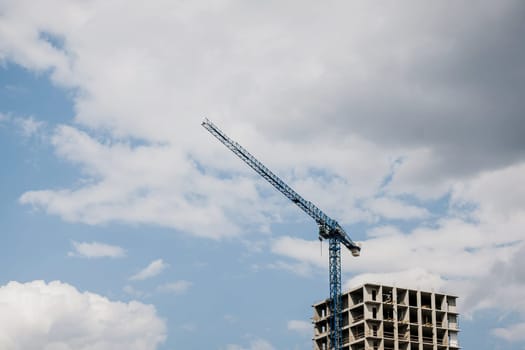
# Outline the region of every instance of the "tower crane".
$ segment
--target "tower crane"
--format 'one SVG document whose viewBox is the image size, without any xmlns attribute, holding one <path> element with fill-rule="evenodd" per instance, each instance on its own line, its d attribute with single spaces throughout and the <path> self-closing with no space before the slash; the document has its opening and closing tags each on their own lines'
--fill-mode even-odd
<svg viewBox="0 0 525 350">
<path fill-rule="evenodd" d="M 341 330 L 342 326 L 342 319 L 341 312 L 342 308 L 341 293 L 341 252 L 340 243 L 349 249 L 353 256 L 359 256 L 361 248 L 359 243 L 352 241 L 348 235 L 338 222 L 328 216 L 316 206 L 302 197 L 239 144 L 231 139 L 214 124 L 205 117 L 201 125 L 249 166 L 317 222 L 319 229 L 319 240 L 326 239 L 329 241 L 329 274 L 330 296 L 330 349 L 335 350 L 340 350 L 342 347 Z"/>
</svg>

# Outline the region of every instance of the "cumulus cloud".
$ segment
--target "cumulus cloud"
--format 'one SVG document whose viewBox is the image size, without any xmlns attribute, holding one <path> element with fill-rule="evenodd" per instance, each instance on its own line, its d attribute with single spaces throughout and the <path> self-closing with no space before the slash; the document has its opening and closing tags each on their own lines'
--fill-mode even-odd
<svg viewBox="0 0 525 350">
<path fill-rule="evenodd" d="M 158 275 L 159 274 L 165 269 L 169 266 L 169 265 L 165 263 L 162 259 L 158 259 L 153 261 L 152 261 L 149 265 L 132 276 L 129 279 L 133 281 L 142 280 L 148 279 Z"/>
<path fill-rule="evenodd" d="M 91 258 L 96 258 L 107 257 L 116 258 L 123 257 L 127 254 L 124 249 L 118 246 L 97 242 L 81 242 L 71 241 L 75 251 L 68 253 L 68 256 L 75 256 Z"/>
<path fill-rule="evenodd" d="M 235 220 L 229 221 L 226 213 L 233 212 L 239 203 L 245 203 L 244 209 L 239 208 L 239 212 L 246 216 L 253 211 L 256 195 L 255 183 L 247 179 L 234 179 L 224 181 L 202 174 L 194 163 L 188 162 L 187 157 L 174 147 L 167 145 L 155 145 L 134 147 L 128 142 L 103 143 L 72 127 L 62 126 L 57 128 L 52 140 L 59 155 L 80 166 L 88 177 L 93 179 L 88 186 L 73 190 L 66 189 L 57 191 L 51 190 L 29 191 L 21 196 L 20 202 L 44 208 L 48 213 L 60 215 L 64 220 L 92 224 L 99 224 L 114 221 L 159 224 L 202 236 L 213 238 L 232 236 L 240 232 Z M 251 217 L 256 221 L 264 222 L 261 215 L 256 213 Z M 239 196 L 230 196 L 237 192 Z"/>
<path fill-rule="evenodd" d="M 525 187 L 517 185 L 523 177 L 525 173 L 525 162 L 521 162 L 500 169 L 482 172 L 473 178 L 472 181 L 456 183 L 452 192 L 452 199 L 451 204 L 459 209 L 466 206 L 471 206 L 477 208 L 472 213 L 473 217 L 477 220 L 485 222 L 494 221 L 509 221 L 518 220 L 522 213 L 525 207 Z M 519 233 L 512 229 L 512 234 L 515 238 L 519 238 Z"/>
<path fill-rule="evenodd" d="M 525 287 L 525 266 L 522 261 L 525 253 L 525 245 L 522 241 L 513 245 L 513 251 L 506 256 L 502 256 L 489 267 L 488 272 L 480 281 L 469 290 L 469 297 L 465 302 L 465 309 L 470 313 L 478 309 L 499 307 L 504 309 L 516 311 L 525 315 L 525 302 L 522 297 L 522 292 Z"/>
<path fill-rule="evenodd" d="M 111 301 L 104 297 L 90 292 L 80 292 L 72 286 L 58 281 L 49 282 L 37 281 L 22 283 L 12 281 L 0 288 L 0 304 L 2 308 L 0 315 L 0 348 L 14 350 L 62 349 L 67 350 L 108 350 L 113 349 L 154 350 L 164 341 L 166 332 L 165 322 L 159 318 L 154 307 L 134 301 L 127 303 Z"/>
<path fill-rule="evenodd" d="M 75 189 L 29 191 L 21 200 L 69 220 L 96 224 L 113 220 L 160 224 L 201 235 L 222 237 L 245 231 L 238 221 L 240 207 L 255 225 L 267 225 L 269 214 L 254 203 L 260 203 L 256 189 L 240 179 L 233 184 L 213 177 L 225 170 L 238 170 L 242 167 L 197 126 L 202 115 L 216 116 L 233 135 L 238 135 L 300 188 L 304 188 L 322 207 L 331 209 L 343 221 L 368 220 L 355 204 L 356 199 L 370 199 L 390 167 L 391 159 L 404 158 L 388 190 L 395 194 L 410 192 L 420 195 L 440 196 L 450 188 L 451 180 L 510 164 L 523 155 L 523 127 L 520 73 L 523 69 L 523 50 L 519 50 L 524 27 L 518 15 L 523 4 L 518 1 L 480 1 L 477 6 L 445 2 L 428 7 L 414 0 L 403 5 L 377 6 L 368 2 L 336 2 L 333 7 L 312 10 L 316 6 L 251 8 L 234 1 L 215 1 L 198 5 L 158 2 L 145 7 L 139 2 L 128 1 L 124 14 L 117 4 L 54 0 L 54 7 L 29 6 L 23 1 L 4 3 L 0 51 L 8 59 L 34 70 L 50 70 L 55 83 L 82 91 L 74 96 L 76 120 L 90 135 L 59 128 L 55 140 L 58 154 L 87 169 L 89 185 Z M 81 152 L 75 156 L 65 149 L 64 141 L 80 149 L 88 137 L 96 140 L 100 130 L 114 138 L 112 143 L 94 147 L 97 153 Z M 137 148 L 116 141 L 131 137 L 146 141 L 146 146 Z M 513 53 L 504 66 L 493 67 L 498 52 Z M 321 169 L 332 182 L 310 180 Z M 145 158 L 152 171 L 133 171 Z M 381 207 L 381 214 L 392 215 L 394 202 Z M 115 168 L 103 165 L 116 159 L 117 152 L 124 156 Z M 499 76 L 489 73 L 506 68 Z M 118 29 L 114 24 L 114 18 L 119 18 Z M 136 23 L 155 23 L 142 27 Z M 346 34 L 334 38 L 333 32 Z M 128 179 L 122 185 L 116 179 Z M 425 215 L 420 210 L 411 215 Z"/>
</svg>

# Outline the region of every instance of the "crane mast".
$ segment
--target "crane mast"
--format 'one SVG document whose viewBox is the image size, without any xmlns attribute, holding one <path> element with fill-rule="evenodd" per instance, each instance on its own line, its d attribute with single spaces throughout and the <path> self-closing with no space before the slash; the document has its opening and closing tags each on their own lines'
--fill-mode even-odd
<svg viewBox="0 0 525 350">
<path fill-rule="evenodd" d="M 341 308 L 341 251 L 340 244 L 342 244 L 350 250 L 353 256 L 359 256 L 360 252 L 360 245 L 352 241 L 348 235 L 338 222 L 328 216 L 314 204 L 306 200 L 266 167 L 239 144 L 231 139 L 206 117 L 201 124 L 207 130 L 255 171 L 300 208 L 307 214 L 315 220 L 319 228 L 319 239 L 328 239 L 329 243 L 329 276 L 331 309 L 330 316 L 330 349 L 339 350 L 342 348 L 341 330 L 342 325 Z"/>
</svg>

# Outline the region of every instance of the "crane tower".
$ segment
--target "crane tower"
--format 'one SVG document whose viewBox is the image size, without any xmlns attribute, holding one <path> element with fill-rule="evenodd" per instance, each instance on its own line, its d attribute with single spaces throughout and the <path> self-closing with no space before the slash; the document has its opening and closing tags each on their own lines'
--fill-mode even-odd
<svg viewBox="0 0 525 350">
<path fill-rule="evenodd" d="M 341 253 L 340 243 L 349 249 L 353 256 L 360 256 L 360 244 L 353 242 L 345 231 L 338 222 L 328 216 L 314 204 L 306 200 L 266 167 L 239 144 L 231 139 L 209 120 L 205 117 L 201 125 L 249 166 L 317 222 L 319 229 L 319 240 L 326 239 L 329 241 L 329 274 L 330 296 L 331 311 L 330 316 L 330 350 L 341 350 L 341 327 L 342 323 L 341 316 Z"/>
</svg>

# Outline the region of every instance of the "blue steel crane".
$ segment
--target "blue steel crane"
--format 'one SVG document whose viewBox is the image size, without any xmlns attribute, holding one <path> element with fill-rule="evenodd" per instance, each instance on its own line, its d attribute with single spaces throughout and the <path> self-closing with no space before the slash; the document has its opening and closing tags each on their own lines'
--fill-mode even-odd
<svg viewBox="0 0 525 350">
<path fill-rule="evenodd" d="M 350 250 L 353 256 L 359 256 L 361 248 L 359 244 L 352 241 L 348 235 L 338 222 L 328 216 L 316 206 L 302 197 L 240 145 L 231 139 L 206 117 L 201 124 L 207 130 L 255 171 L 317 222 L 319 229 L 319 239 L 329 239 L 329 268 L 330 302 L 331 307 L 330 318 L 330 349 L 339 350 L 342 348 L 341 330 L 342 324 L 342 320 L 341 311 L 342 307 L 341 296 L 341 258 L 340 245 L 341 243 Z"/>
</svg>

